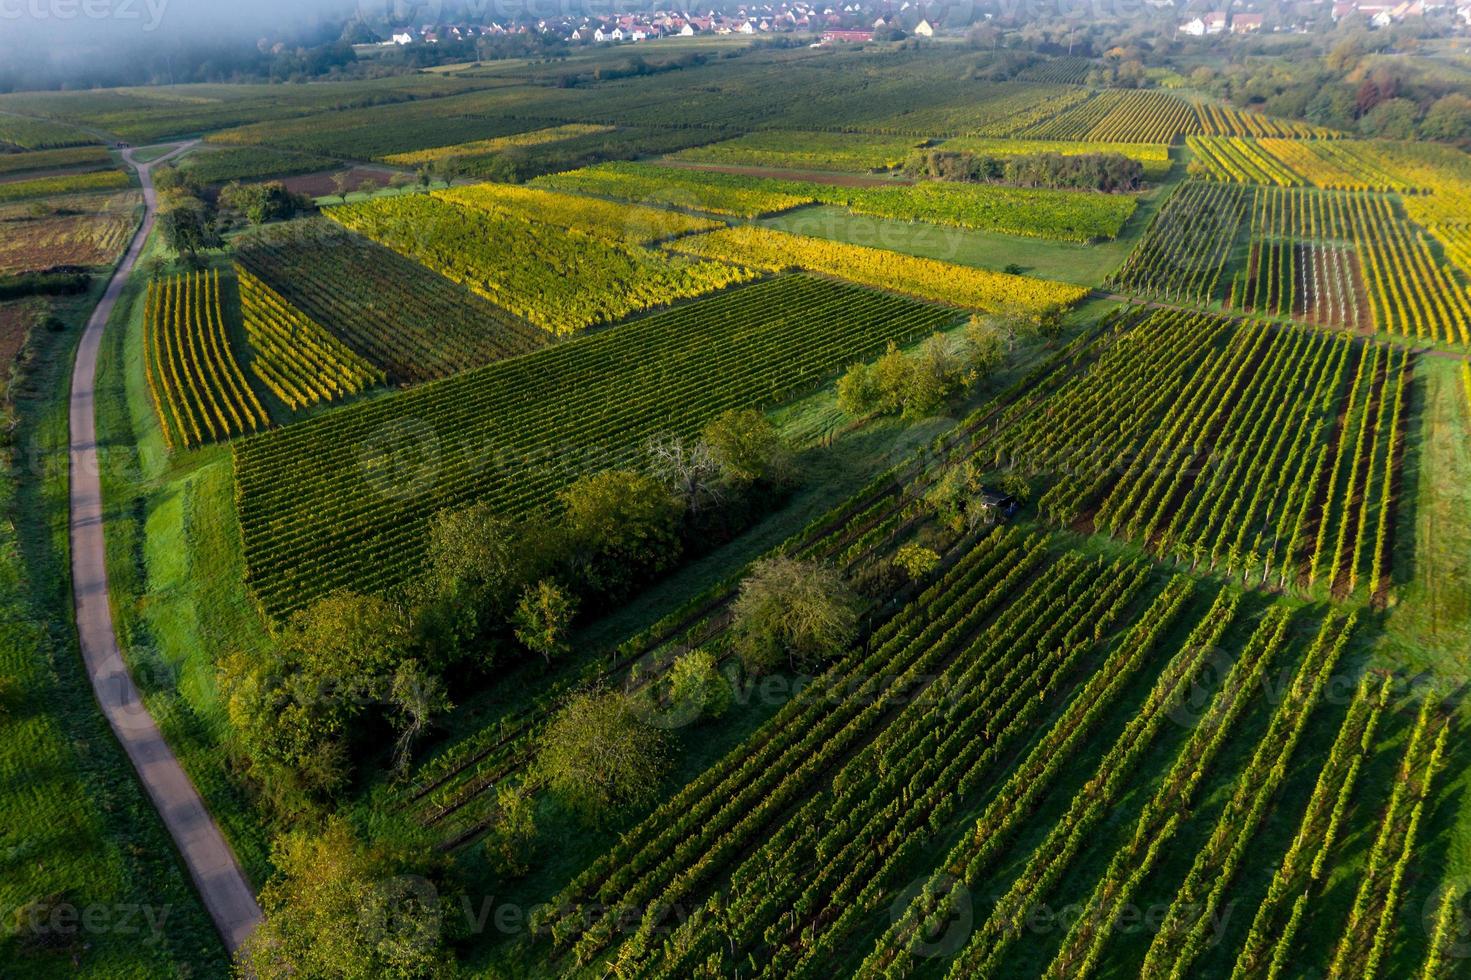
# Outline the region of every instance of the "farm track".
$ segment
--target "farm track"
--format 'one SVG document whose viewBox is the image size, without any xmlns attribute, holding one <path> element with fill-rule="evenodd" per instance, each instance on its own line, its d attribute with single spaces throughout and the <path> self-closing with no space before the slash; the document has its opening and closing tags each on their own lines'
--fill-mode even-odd
<svg viewBox="0 0 1471 980">
<path fill-rule="evenodd" d="M 99 705 L 177 847 L 179 855 L 227 949 L 233 952 L 251 935 L 262 916 L 251 887 L 227 841 L 147 709 L 119 650 L 110 607 L 103 524 L 104 518 L 95 417 L 95 379 L 100 346 L 107 323 L 153 227 L 158 204 L 149 171 L 194 145 L 186 142 L 167 155 L 147 164 L 135 162 L 132 150 L 123 151 L 126 162 L 138 172 L 146 205 L 143 221 L 88 322 L 77 352 L 70 392 L 70 529 L 73 596 L 81 653 Z"/>
</svg>

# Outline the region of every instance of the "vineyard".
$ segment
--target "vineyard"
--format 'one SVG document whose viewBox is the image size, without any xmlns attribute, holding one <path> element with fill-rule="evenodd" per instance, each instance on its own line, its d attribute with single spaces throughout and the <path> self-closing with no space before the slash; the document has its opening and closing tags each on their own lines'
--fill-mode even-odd
<svg viewBox="0 0 1471 980">
<path fill-rule="evenodd" d="M 88 168 L 109 166 L 111 159 L 109 153 L 101 146 L 84 146 L 70 148 L 17 153 L 0 154 L 0 177 L 40 170 L 64 168 Z"/>
<path fill-rule="evenodd" d="M 1171 168 L 1168 143 L 1144 143 L 1106 142 L 1080 140 L 1002 139 L 998 138 L 958 137 L 944 142 L 941 146 L 943 150 L 970 153 L 1004 159 L 1046 153 L 1054 153 L 1066 156 L 1093 154 L 1117 154 L 1139 162 L 1144 166 L 1145 178 L 1152 181 L 1163 180 Z"/>
<path fill-rule="evenodd" d="M 594 194 L 637 202 L 671 205 L 735 217 L 755 218 L 818 202 L 843 207 L 857 214 L 902 221 L 920 222 L 1066 241 L 1085 242 L 1115 238 L 1138 204 L 1132 196 L 929 181 L 908 186 L 882 187 L 841 187 L 837 185 L 629 163 L 612 164 L 540 178 L 536 184 L 554 189 Z"/>
<path fill-rule="evenodd" d="M 1382 151 L 1377 144 L 1345 140 L 1321 140 L 1202 138 L 1191 137 L 1188 143 L 1202 172 L 1213 179 L 1291 187 L 1309 186 L 1329 190 L 1414 192 L 1417 188 Z"/>
<path fill-rule="evenodd" d="M 880 136 L 857 133 L 841 133 L 765 131 L 747 134 L 735 139 L 685 150 L 675 155 L 675 159 L 711 164 L 838 171 L 880 171 L 898 167 L 921 142 L 913 138 Z"/>
<path fill-rule="evenodd" d="M 236 180 L 254 180 L 327 170 L 339 164 L 335 158 L 315 154 L 297 153 L 262 147 L 222 147 L 189 154 L 180 161 L 180 168 L 204 184 L 221 184 Z"/>
<path fill-rule="evenodd" d="M 1394 503 L 1403 451 L 1407 384 L 1413 366 L 1407 350 L 1317 333 L 1259 325 L 1232 326 L 1220 318 L 1161 311 L 1114 341 L 1091 367 L 1032 404 L 1014 410 L 1008 429 L 992 446 L 994 463 L 1053 476 L 1038 509 L 1064 525 L 1086 518 L 1101 532 L 1142 543 L 1156 554 L 1253 582 L 1327 591 L 1340 598 L 1362 591 L 1373 597 L 1387 588 Z"/>
<path fill-rule="evenodd" d="M 987 312 L 1007 311 L 1034 314 L 1072 306 L 1086 296 L 1087 289 L 985 270 L 953 266 L 947 263 L 753 226 L 740 226 L 678 240 L 669 247 L 694 255 L 731 262 L 771 272 L 798 269 L 905 294 L 921 299 Z"/>
<path fill-rule="evenodd" d="M 1228 185 L 1188 182 L 1181 185 L 1154 218 L 1136 248 L 1110 280 L 1110 286 L 1121 291 L 1177 302 L 1208 304 L 1219 295 L 1233 243 L 1248 212 L 1251 200 L 1243 190 Z"/>
<path fill-rule="evenodd" d="M 544 332 L 499 310 L 479 297 L 391 251 L 326 221 L 299 222 L 251 237 L 238 251 L 239 263 L 290 303 L 397 382 L 423 381 L 537 349 L 546 343 Z"/>
<path fill-rule="evenodd" d="M 248 433 L 267 425 L 270 420 L 232 353 L 221 305 L 220 279 L 217 271 L 150 281 L 144 309 L 145 360 L 147 383 L 166 444 L 171 448 L 187 448 Z"/>
<path fill-rule="evenodd" d="M 998 763 L 1021 745 L 1038 719 L 1062 706 L 1069 681 L 1084 673 L 1101 677 L 1137 665 L 1158 631 L 1179 608 L 1178 586 L 1143 612 L 1141 623 L 1102 668 L 1101 640 L 1127 620 L 1148 578 L 1143 565 L 1100 566 L 1074 555 L 1050 555 L 1044 540 L 1009 531 L 987 535 L 925 593 L 872 635 L 867 650 L 851 653 L 788 703 L 743 745 L 689 784 L 573 881 L 552 903 L 558 917 L 548 926 L 555 941 L 583 964 L 620 939 L 612 955 L 624 965 L 660 975 L 688 975 L 695 964 L 716 963 L 728 971 L 755 949 L 769 975 L 800 975 L 819 969 L 886 888 L 938 825 L 997 777 Z M 656 911 L 702 904 L 716 881 L 728 878 L 721 904 L 732 912 L 733 933 L 708 916 L 692 916 L 682 925 L 663 921 Z M 616 925 L 626 909 L 651 909 L 632 929 Z M 650 943 L 651 936 L 677 925 L 669 943 Z M 1102 683 L 1101 699 L 1121 686 Z"/>
<path fill-rule="evenodd" d="M 382 373 L 367 363 L 316 323 L 291 306 L 273 290 L 241 267 L 237 269 L 243 322 L 252 353 L 248 368 L 258 381 L 293 410 L 354 395 L 385 380 Z"/>
<path fill-rule="evenodd" d="M 111 195 L 52 199 L 58 213 L 41 217 L 24 214 L 0 216 L 0 274 L 45 270 L 58 266 L 100 266 L 112 263 L 122 251 L 136 224 L 141 195 L 136 191 L 125 191 Z"/>
<path fill-rule="evenodd" d="M 1262 316 L 1286 317 L 1326 327 L 1350 329 L 1359 332 L 1371 332 L 1373 327 L 1369 305 L 1363 291 L 1363 279 L 1356 252 L 1343 245 L 1276 240 L 1253 242 L 1247 267 L 1233 283 L 1228 308 Z"/>
<path fill-rule="evenodd" d="M 635 163 L 616 163 L 539 178 L 535 184 L 552 189 L 591 194 L 645 204 L 677 207 L 735 217 L 752 218 L 775 213 L 816 202 L 807 185 L 792 181 L 775 181 L 740 175 L 693 171 Z"/>
<path fill-rule="evenodd" d="M 629 462 L 647 437 L 661 431 L 688 434 L 728 407 L 774 404 L 831 376 L 848 363 L 880 354 L 890 340 L 910 342 L 954 321 L 950 310 L 803 277 L 783 277 L 550 348 L 538 354 L 488 366 L 384 399 L 362 403 L 236 444 L 241 520 L 251 587 L 267 611 L 279 616 L 338 587 L 377 590 L 411 575 L 422 553 L 424 521 L 437 510 L 470 500 L 485 499 L 502 512 L 515 515 L 542 505 L 580 473 Z"/>
<path fill-rule="evenodd" d="M 0 113 L 0 146 L 7 144 L 25 150 L 39 150 L 54 149 L 95 144 L 99 142 L 97 138 L 76 127 L 60 122 L 30 118 Z"/>
<path fill-rule="evenodd" d="M 500 137 L 436 147 L 404 153 L 390 154 L 380 158 L 386 163 L 412 167 L 459 157 L 481 156 L 518 148 L 542 145 L 590 135 L 600 135 L 612 131 L 612 127 L 571 124 Z"/>
<path fill-rule="evenodd" d="M 591 326 L 613 322 L 628 315 L 719 290 L 750 278 L 729 265 L 686 259 L 545 224 L 457 206 L 432 197 L 400 196 L 335 207 L 327 212 L 332 220 L 429 267 L 513 314 L 557 336 L 572 334 Z"/>
<path fill-rule="evenodd" d="M 0 791 L 0 864 L 26 865 L 0 913 L 0 960 L 26 976 L 542 976 L 720 980 L 1453 978 L 1471 972 L 1471 812 L 1465 805 L 1471 628 L 1471 65 L 1454 5 L 1381 32 L 1310 27 L 1332 11 L 1234 11 L 1199 41 L 1165 8 L 1070 25 L 1011 11 L 968 23 L 913 4 L 878 10 L 666 12 L 656 41 L 585 43 L 561 23 L 419 24 L 389 44 L 360 16 L 317 48 L 247 42 L 237 77 L 292 78 L 0 93 L 0 272 L 10 544 L 0 570 L 26 588 L 54 652 L 24 632 L 11 659 L 50 672 L 100 607 L 70 594 L 55 573 L 99 550 L 118 651 L 261 905 L 255 937 L 232 959 L 193 906 L 198 864 L 118 816 L 156 817 L 101 765 L 81 772 L 118 867 L 180 906 L 188 929 L 129 953 L 115 938 L 36 932 L 34 915 L 117 899 L 31 840 L 74 809 L 74 795 Z M 106 545 L 60 529 L 91 526 L 91 476 L 66 464 L 65 424 L 92 399 Z M 135 259 L 105 282 L 147 210 L 120 153 L 154 159 L 187 139 Z M 0 675 L 0 729 L 23 733 L 34 704 Z M 234 62 L 191 64 L 182 48 L 163 69 L 207 79 Z M 280 179 L 307 197 L 221 184 Z M 374 175 L 382 190 L 321 195 Z"/>
<path fill-rule="evenodd" d="M 632 206 L 595 198 L 506 184 L 480 184 L 434 192 L 435 197 L 455 205 L 479 210 L 498 216 L 542 223 L 584 233 L 616 243 L 643 245 L 689 233 L 707 231 L 724 226 L 720 222 L 659 208 Z"/>
<path fill-rule="evenodd" d="M 1110 142 L 1158 143 L 1167 144 L 1194 125 L 1195 115 L 1189 103 L 1171 94 L 1155 91 L 1106 90 L 1065 112 L 1018 133 L 1028 138 L 1056 140 L 1080 140 Z"/>
<path fill-rule="evenodd" d="M 131 186 L 132 180 L 128 174 L 115 170 L 106 170 L 87 173 L 44 177 L 0 183 L 0 204 L 10 202 L 58 195 L 123 189 Z"/>
</svg>

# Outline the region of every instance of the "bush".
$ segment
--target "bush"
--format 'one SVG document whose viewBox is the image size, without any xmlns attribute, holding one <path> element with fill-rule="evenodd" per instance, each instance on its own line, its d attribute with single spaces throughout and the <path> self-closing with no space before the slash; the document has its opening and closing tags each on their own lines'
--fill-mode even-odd
<svg viewBox="0 0 1471 980">
<path fill-rule="evenodd" d="M 603 823 L 629 810 L 652 803 L 669 765 L 668 749 L 663 732 L 644 721 L 627 697 L 617 692 L 601 690 L 574 695 L 556 715 L 541 735 L 536 770 L 556 798 L 591 823 Z"/>
<path fill-rule="evenodd" d="M 529 792 L 503 784 L 497 787 L 497 817 L 487 834 L 484 844 L 487 861 L 500 873 L 508 877 L 521 877 L 528 870 L 534 852 L 537 834 L 534 799 Z"/>
<path fill-rule="evenodd" d="M 669 672 L 669 702 L 673 710 L 692 719 L 707 717 L 718 718 L 728 710 L 732 699 L 731 685 L 719 671 L 715 657 L 709 651 L 698 649 L 677 657 Z"/>
<path fill-rule="evenodd" d="M 761 674 L 786 665 L 795 670 L 811 670 L 850 645 L 857 635 L 857 604 L 851 591 L 836 570 L 808 561 L 779 556 L 757 562 L 743 583 L 732 609 L 732 642 L 748 671 Z"/>
<path fill-rule="evenodd" d="M 72 295 L 86 292 L 91 278 L 84 272 L 51 270 L 46 272 L 36 272 L 0 277 L 0 300 L 8 300 L 38 295 Z"/>
<path fill-rule="evenodd" d="M 576 600 L 551 580 L 544 580 L 526 588 L 517 604 L 512 620 L 517 640 L 549 663 L 569 650 L 568 637 L 577 606 Z"/>
</svg>

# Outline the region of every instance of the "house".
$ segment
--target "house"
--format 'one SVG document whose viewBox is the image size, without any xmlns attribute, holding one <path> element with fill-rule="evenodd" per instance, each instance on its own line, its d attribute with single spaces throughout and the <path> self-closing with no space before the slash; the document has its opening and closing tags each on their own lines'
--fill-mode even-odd
<svg viewBox="0 0 1471 980">
<path fill-rule="evenodd" d="M 914 36 L 930 38 L 934 36 L 934 28 L 927 19 L 921 19 L 918 24 L 914 27 L 913 32 Z"/>
<path fill-rule="evenodd" d="M 828 30 L 823 33 L 822 41 L 828 43 L 838 42 L 847 43 L 860 43 L 872 41 L 874 36 L 872 31 L 856 30 Z"/>
<path fill-rule="evenodd" d="M 1224 33 L 1228 25 L 1227 15 L 1225 11 L 1213 11 L 1204 15 L 1203 19 L 1206 35 L 1214 35 Z"/>
<path fill-rule="evenodd" d="M 1245 34 L 1260 31 L 1264 22 L 1264 15 L 1243 13 L 1234 15 L 1231 20 L 1231 33 L 1236 34 Z"/>
<path fill-rule="evenodd" d="M 695 35 L 695 31 L 692 25 L 688 22 L 683 25 L 683 27 L 679 30 L 678 35 L 684 37 L 690 37 Z"/>
<path fill-rule="evenodd" d="M 391 36 L 391 43 L 397 45 L 407 45 L 413 43 L 414 39 L 414 34 L 410 31 L 395 33 Z"/>
<path fill-rule="evenodd" d="M 1179 28 L 1179 32 L 1194 37 L 1203 37 L 1206 32 L 1206 26 L 1204 21 L 1199 16 L 1181 24 Z"/>
</svg>

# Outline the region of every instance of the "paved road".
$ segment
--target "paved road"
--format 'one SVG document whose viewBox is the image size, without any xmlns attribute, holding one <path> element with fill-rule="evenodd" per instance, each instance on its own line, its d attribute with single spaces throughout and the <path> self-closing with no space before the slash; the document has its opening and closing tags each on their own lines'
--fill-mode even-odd
<svg viewBox="0 0 1471 980">
<path fill-rule="evenodd" d="M 166 826 L 226 946 L 233 952 L 250 934 L 262 916 L 252 890 L 225 838 L 147 711 L 118 649 L 108 598 L 98 458 L 95 430 L 94 382 L 99 348 L 108 318 L 152 228 L 156 211 L 156 197 L 148 171 L 193 144 L 187 143 L 151 164 L 138 164 L 127 150 L 124 159 L 140 173 L 146 208 L 144 221 L 87 325 L 76 356 L 70 394 L 71 542 L 74 601 L 82 654 L 98 702 Z"/>
</svg>

